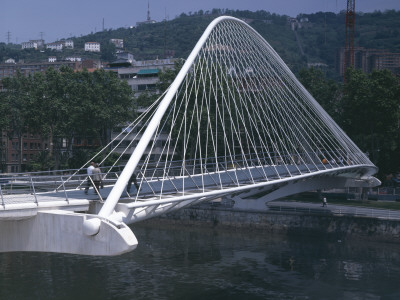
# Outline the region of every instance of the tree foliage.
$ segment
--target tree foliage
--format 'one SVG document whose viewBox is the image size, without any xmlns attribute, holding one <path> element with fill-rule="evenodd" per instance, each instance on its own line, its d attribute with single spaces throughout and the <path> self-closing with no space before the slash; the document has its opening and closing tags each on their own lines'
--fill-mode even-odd
<svg viewBox="0 0 400 300">
<path fill-rule="evenodd" d="M 400 81 L 388 70 L 374 71 L 370 74 L 365 74 L 360 70 L 348 69 L 346 76 L 346 84 L 340 85 L 326 79 L 321 71 L 313 69 L 300 71 L 299 78 L 303 84 L 314 97 L 344 130 L 362 151 L 368 153 L 371 161 L 379 167 L 379 175 L 383 179 L 385 174 L 400 171 Z"/>
<path fill-rule="evenodd" d="M 78 37 L 72 37 L 75 47 L 74 49 L 66 49 L 61 53 L 55 53 L 48 49 L 40 51 L 32 49 L 19 50 L 20 45 L 0 43 L 0 61 L 9 58 L 22 59 L 26 62 L 44 60 L 50 55 L 65 56 L 80 56 L 84 58 L 100 58 L 112 62 L 114 47 L 109 40 L 115 38 L 124 40 L 124 50 L 131 52 L 138 59 L 151 59 L 164 56 L 172 50 L 175 57 L 186 58 L 210 22 L 220 15 L 228 15 L 244 19 L 268 41 L 291 69 L 295 72 L 305 67 L 307 63 L 323 63 L 327 65 L 328 77 L 338 78 L 335 66 L 338 49 L 344 46 L 345 32 L 345 10 L 336 14 L 331 12 L 319 12 L 311 14 L 301 14 L 297 16 L 298 21 L 303 20 L 302 24 L 293 31 L 290 26 L 285 15 L 279 15 L 263 10 L 254 12 L 248 11 L 221 9 L 214 9 L 210 10 L 194 12 L 187 14 L 183 13 L 172 20 L 132 27 L 105 30 Z M 395 53 L 400 52 L 400 45 L 398 41 L 400 34 L 400 11 L 389 10 L 384 12 L 377 11 L 369 13 L 356 13 L 356 24 L 355 45 L 361 47 L 386 50 Z M 84 51 L 84 43 L 94 41 L 101 43 L 101 53 L 90 53 Z M 300 46 L 305 54 L 300 51 Z"/>
<path fill-rule="evenodd" d="M 324 73 L 319 69 L 313 68 L 308 69 L 304 69 L 300 70 L 298 78 L 311 95 L 316 98 L 319 103 L 333 118 L 337 117 L 338 105 L 338 100 L 340 96 L 340 87 L 338 83 L 331 79 L 327 79 Z"/>
<path fill-rule="evenodd" d="M 380 168 L 380 172 L 383 174 L 400 170 L 400 161 L 399 157 L 400 149 L 400 135 L 399 128 L 400 106 L 400 81 L 391 72 L 386 70 L 380 71 L 374 71 L 368 75 L 359 70 L 348 69 L 346 76 L 347 80 L 344 86 L 344 95 L 341 100 L 340 106 L 342 110 L 341 115 L 342 126 L 359 147 L 370 154 L 370 158 Z"/>
<path fill-rule="evenodd" d="M 79 137 L 85 139 L 97 140 L 100 145 L 104 145 L 109 141 L 112 128 L 133 118 L 134 101 L 131 89 L 125 81 L 121 81 L 114 73 L 101 70 L 90 73 L 88 71 L 74 72 L 69 68 L 65 67 L 59 72 L 50 68 L 44 73 L 36 73 L 32 76 L 26 77 L 19 74 L 11 78 L 5 78 L 3 82 L 5 90 L 1 95 L 0 112 L 4 117 L 0 124 L 2 129 L 6 131 L 10 138 L 16 137 L 20 138 L 25 131 L 34 132 L 48 138 L 50 143 L 47 154 L 54 159 L 56 169 L 65 159 L 61 151 L 63 138 L 67 141 L 67 149 L 62 149 L 67 151 L 69 158 L 73 155 L 72 148 L 73 138 Z M 49 165 L 43 152 L 37 160 Z"/>
</svg>

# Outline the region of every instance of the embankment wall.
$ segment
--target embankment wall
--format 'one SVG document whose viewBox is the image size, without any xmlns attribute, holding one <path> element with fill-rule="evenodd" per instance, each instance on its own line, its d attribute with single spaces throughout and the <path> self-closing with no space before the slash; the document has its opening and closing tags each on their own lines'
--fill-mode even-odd
<svg viewBox="0 0 400 300">
<path fill-rule="evenodd" d="M 311 214 L 269 211 L 265 212 L 242 211 L 218 208 L 187 208 L 176 212 L 164 215 L 158 218 L 152 219 L 145 221 L 151 223 L 155 222 L 159 224 L 161 223 L 188 226 L 199 226 L 225 228 L 232 230 L 257 231 L 261 231 L 267 233 L 274 233 L 294 235 L 302 234 L 320 236 L 326 236 L 341 239 L 362 239 L 389 242 L 400 242 L 400 221 L 362 217 Z"/>
</svg>

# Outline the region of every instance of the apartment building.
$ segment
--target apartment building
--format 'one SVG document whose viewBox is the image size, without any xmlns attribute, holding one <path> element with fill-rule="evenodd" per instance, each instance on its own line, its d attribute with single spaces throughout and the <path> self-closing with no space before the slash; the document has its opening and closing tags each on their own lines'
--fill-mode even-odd
<svg viewBox="0 0 400 300">
<path fill-rule="evenodd" d="M 24 133 L 20 140 L 15 136 L 10 138 L 5 130 L 1 134 L 0 155 L 1 171 L 7 173 L 22 172 L 26 171 L 26 166 L 35 159 L 36 159 L 39 153 L 48 149 L 49 144 L 48 139 L 45 139 L 40 136 L 41 135 L 29 133 Z"/>
<path fill-rule="evenodd" d="M 400 75 L 400 53 L 392 53 L 384 49 L 369 49 L 361 47 L 355 47 L 354 50 L 354 61 L 356 69 L 360 69 L 367 73 L 371 73 L 374 69 L 379 70 L 387 69 L 391 71 L 395 74 Z M 341 48 L 338 52 L 336 63 L 336 68 L 340 75 L 344 77 L 344 63 L 345 55 L 344 48 Z"/>
<path fill-rule="evenodd" d="M 166 69 L 171 69 L 175 67 L 175 59 L 171 58 L 167 59 L 159 59 L 140 61 L 136 61 L 131 53 L 127 52 L 121 52 L 117 54 L 117 60 L 109 64 L 108 70 L 115 72 L 121 80 L 125 80 L 137 96 L 146 91 L 152 93 L 159 94 L 160 92 L 157 88 L 157 84 L 159 81 L 159 74 Z M 135 136 L 135 132 L 132 131 L 129 137 L 121 143 L 121 139 L 116 139 L 113 146 L 117 146 L 116 152 L 122 153 L 124 151 L 123 161 L 127 161 L 135 148 L 141 137 L 141 135 Z M 160 134 L 158 137 L 155 148 L 152 149 L 151 161 L 157 160 L 162 153 L 162 150 L 167 140 L 168 136 L 167 134 Z M 126 124 L 113 129 L 111 136 L 112 139 L 116 138 L 121 132 L 126 132 L 131 130 Z M 139 115 L 145 111 L 146 107 L 141 107 L 136 110 Z M 146 149 L 145 154 L 148 154 L 150 149 Z M 129 145 L 129 149 L 125 150 Z M 169 155 L 173 155 L 172 151 Z"/>
<path fill-rule="evenodd" d="M 80 64 L 76 62 L 66 61 L 57 61 L 53 62 L 48 62 L 26 63 L 18 63 L 12 64 L 10 63 L 0 64 L 0 82 L 2 78 L 15 76 L 18 69 L 23 75 L 27 76 L 36 72 L 45 72 L 48 68 L 52 67 L 58 70 L 61 66 L 65 65 L 70 67 L 75 70 L 80 69 Z"/>
<path fill-rule="evenodd" d="M 100 52 L 100 43 L 96 42 L 86 42 L 84 48 L 85 51 L 92 52 Z"/>
<path fill-rule="evenodd" d="M 41 40 L 31 40 L 27 42 L 22 42 L 21 45 L 22 49 L 36 49 L 43 48 L 44 46 L 44 40 L 40 39 Z"/>
<path fill-rule="evenodd" d="M 57 51 L 62 51 L 64 46 L 64 43 L 62 42 L 53 42 L 55 43 L 50 43 L 46 45 L 46 48 L 49 49 Z"/>
<path fill-rule="evenodd" d="M 64 47 L 68 49 L 72 49 L 74 48 L 74 44 L 73 40 L 65 40 L 64 43 Z"/>
</svg>

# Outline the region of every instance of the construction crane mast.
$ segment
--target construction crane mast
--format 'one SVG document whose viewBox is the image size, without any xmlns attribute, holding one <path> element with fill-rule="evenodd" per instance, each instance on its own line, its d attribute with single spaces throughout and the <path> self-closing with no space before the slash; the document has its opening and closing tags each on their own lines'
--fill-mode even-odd
<svg viewBox="0 0 400 300">
<path fill-rule="evenodd" d="M 347 68 L 351 66 L 354 67 L 354 46 L 355 24 L 355 0 L 347 0 L 346 24 L 345 27 L 345 37 L 344 60 L 344 68 L 343 70 L 345 75 L 345 73 Z M 344 76 L 345 81 L 346 80 L 346 76 Z"/>
</svg>

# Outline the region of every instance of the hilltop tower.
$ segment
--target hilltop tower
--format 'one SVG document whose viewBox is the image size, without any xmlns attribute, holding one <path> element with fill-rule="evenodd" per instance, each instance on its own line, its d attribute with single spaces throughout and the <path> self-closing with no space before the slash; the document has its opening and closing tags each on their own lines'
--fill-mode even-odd
<svg viewBox="0 0 400 300">
<path fill-rule="evenodd" d="M 147 22 L 151 21 L 150 14 L 149 2 L 148 0 L 148 5 L 147 18 Z"/>
<path fill-rule="evenodd" d="M 156 23 L 156 21 L 151 19 L 150 14 L 150 9 L 149 0 L 148 3 L 147 17 L 146 21 L 138 22 L 136 24 L 137 26 L 145 24 L 151 24 Z"/>
</svg>

